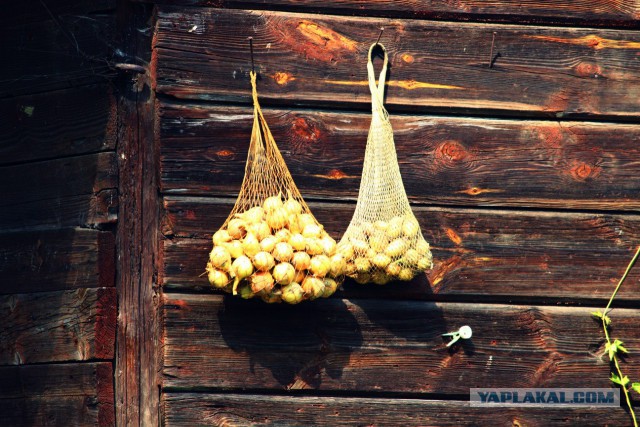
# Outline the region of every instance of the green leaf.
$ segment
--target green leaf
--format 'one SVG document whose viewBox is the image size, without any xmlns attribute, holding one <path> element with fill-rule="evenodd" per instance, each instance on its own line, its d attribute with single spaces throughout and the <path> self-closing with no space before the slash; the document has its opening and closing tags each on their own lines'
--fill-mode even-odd
<svg viewBox="0 0 640 427">
<path fill-rule="evenodd" d="M 615 374 L 612 373 L 611 377 L 610 379 L 613 383 L 618 384 L 624 387 L 628 384 L 630 380 L 629 380 L 628 376 L 625 376 L 621 378 Z"/>
<path fill-rule="evenodd" d="M 628 350 L 624 347 L 622 346 L 623 342 L 618 339 L 615 339 L 613 344 L 616 346 L 617 350 L 625 353 L 628 353 Z"/>
<path fill-rule="evenodd" d="M 617 352 L 617 346 L 615 343 L 607 342 L 605 346 L 605 351 L 608 352 L 608 353 L 610 360 L 613 360 L 615 355 Z"/>
<path fill-rule="evenodd" d="M 640 383 L 638 382 L 634 383 L 632 383 L 632 389 L 638 393 L 640 393 Z"/>
<path fill-rule="evenodd" d="M 603 314 L 599 311 L 601 310 L 598 310 L 591 313 L 591 314 L 596 317 L 602 319 Z"/>
<path fill-rule="evenodd" d="M 611 320 L 607 315 L 603 315 L 602 319 L 603 319 L 605 326 L 609 326 L 611 324 Z"/>
</svg>

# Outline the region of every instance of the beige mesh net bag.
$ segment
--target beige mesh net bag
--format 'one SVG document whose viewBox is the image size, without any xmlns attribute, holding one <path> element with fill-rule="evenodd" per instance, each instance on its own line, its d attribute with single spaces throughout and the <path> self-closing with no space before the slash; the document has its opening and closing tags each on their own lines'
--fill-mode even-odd
<svg viewBox="0 0 640 427">
<path fill-rule="evenodd" d="M 206 269 L 209 281 L 213 286 L 246 299 L 258 297 L 269 303 L 284 302 L 292 304 L 333 294 L 341 281 L 346 267 L 346 261 L 343 256 L 337 253 L 337 245 L 313 216 L 298 190 L 270 131 L 259 105 L 256 86 L 256 74 L 251 72 L 254 118 L 244 178 L 236 203 L 225 223 L 212 237 L 213 243 Z"/>
<path fill-rule="evenodd" d="M 393 280 L 409 281 L 416 275 L 432 267 L 432 257 L 429 245 L 423 237 L 418 223 L 410 207 L 403 184 L 396 155 L 392 129 L 387 112 L 383 105 L 388 56 L 385 47 L 378 43 L 374 43 L 369 50 L 367 64 L 369 85 L 372 96 L 372 118 L 366 148 L 362 176 L 356 208 L 352 219 L 338 246 L 338 252 L 348 260 L 346 273 L 360 283 L 372 282 L 381 285 Z M 384 53 L 384 62 L 377 86 L 371 56 L 375 45 L 380 46 Z"/>
</svg>

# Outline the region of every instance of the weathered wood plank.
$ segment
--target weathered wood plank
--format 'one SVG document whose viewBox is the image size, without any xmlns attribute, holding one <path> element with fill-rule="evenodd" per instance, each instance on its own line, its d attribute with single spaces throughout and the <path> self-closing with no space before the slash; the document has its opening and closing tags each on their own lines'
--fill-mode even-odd
<svg viewBox="0 0 640 427">
<path fill-rule="evenodd" d="M 79 426 L 83 425 L 114 426 L 114 405 L 113 372 L 111 362 L 90 363 L 49 364 L 20 366 L 0 367 L 0 424 L 4 426 L 31 426 L 40 425 Z"/>
<path fill-rule="evenodd" d="M 424 236 L 432 246 L 435 266 L 426 278 L 422 276 L 407 284 L 378 287 L 346 283 L 347 296 L 363 295 L 393 298 L 501 298 L 511 300 L 541 299 L 582 301 L 590 299 L 608 299 L 640 241 L 640 217 L 627 215 L 579 214 L 413 207 L 414 212 L 421 224 Z M 224 221 L 233 204 L 234 199 L 164 197 L 166 213 L 162 231 L 170 237 L 165 242 L 165 259 L 163 282 L 169 289 L 209 289 L 206 277 L 201 277 L 211 246 L 210 237 Z M 355 206 L 346 204 L 310 203 L 313 213 L 335 239 L 339 239 L 351 218 Z M 629 280 L 617 296 L 621 300 L 640 300 L 640 288 L 630 285 L 640 279 L 640 269 L 633 269 Z"/>
<path fill-rule="evenodd" d="M 3 327 L 0 333 L 0 365 L 14 365 L 66 361 L 79 361 L 95 359 L 112 359 L 114 354 L 116 311 L 116 288 L 91 288 L 66 291 L 28 294 L 0 295 L 0 316 L 3 320 Z"/>
<path fill-rule="evenodd" d="M 0 165 L 13 164 L 21 162 L 84 154 L 115 149 L 115 100 L 108 85 L 96 85 L 36 95 L 18 97 L 0 101 L 0 115 L 3 119 L 0 123 Z"/>
<path fill-rule="evenodd" d="M 591 314 L 594 308 L 525 306 L 369 300 L 323 300 L 297 306 L 268 305 L 260 301 L 247 301 L 228 296 L 183 294 L 165 294 L 164 315 L 164 386 L 174 391 L 221 389 L 308 389 L 359 392 L 429 393 L 466 395 L 474 387 L 610 387 L 609 366 L 605 358 L 601 327 Z M 639 310 L 617 309 L 612 313 L 615 337 L 621 337 L 630 348 L 630 357 L 624 367 L 630 378 L 638 378 L 640 367 L 631 360 L 640 346 Z M 457 329 L 462 325 L 470 325 L 474 331 L 472 340 L 453 350 L 447 348 L 441 334 Z"/>
<path fill-rule="evenodd" d="M 8 233 L 0 234 L 0 269 L 4 283 L 0 289 L 0 294 L 24 293 L 93 287 L 109 287 L 115 285 L 115 239 L 113 233 L 84 229 L 64 229 L 43 231 Z"/>
<path fill-rule="evenodd" d="M 183 6 L 212 6 L 224 8 L 257 9 L 300 11 L 316 13 L 415 19 L 434 19 L 491 22 L 550 23 L 557 25 L 572 25 L 630 27 L 635 28 L 640 14 L 640 7 L 632 0 L 583 0 L 579 1 L 563 0 L 552 0 L 532 1 L 513 3 L 494 0 L 471 0 L 463 2 L 446 2 L 431 0 L 339 0 L 328 2 L 320 0 L 219 0 L 214 3 L 208 0 L 152 0 L 152 3 Z"/>
<path fill-rule="evenodd" d="M 478 111 L 484 113 L 530 115 L 552 117 L 638 117 L 637 100 L 640 90 L 636 57 L 640 49 L 635 32 L 624 31 L 580 29 L 537 28 L 522 26 L 494 26 L 482 24 L 446 23 L 347 17 L 262 11 L 243 11 L 200 8 L 178 9 L 162 7 L 159 14 L 157 45 L 157 88 L 159 92 L 185 99 L 250 102 L 248 35 L 254 39 L 256 65 L 261 76 L 258 89 L 264 104 L 324 105 L 329 108 L 356 106 L 367 109 L 370 102 L 366 71 L 366 54 L 381 25 L 385 27 L 384 43 L 392 58 L 386 101 L 391 110 L 428 111 Z M 495 32 L 494 55 L 501 55 L 489 69 L 492 39 Z"/>
<path fill-rule="evenodd" d="M 0 79 L 0 98 L 31 94 L 95 83 L 103 83 L 113 78 L 115 74 L 109 60 L 113 54 L 113 32 L 115 24 L 115 18 L 113 13 L 82 15 L 58 15 L 56 20 L 52 19 L 40 22 L 31 22 L 20 26 L 6 25 L 0 26 L 0 38 L 3 42 L 0 48 L 0 57 L 4 58 L 2 73 Z M 39 10 L 43 3 L 38 3 Z M 34 5 L 30 3 L 32 10 Z"/>
<path fill-rule="evenodd" d="M 114 191 L 118 184 L 117 161 L 115 152 L 104 152 L 95 154 L 70 157 L 46 161 L 0 167 L 0 174 L 6 178 L 0 181 L 0 194 L 4 195 L 0 203 L 0 227 L 11 229 L 33 226 L 53 225 L 58 227 L 90 224 L 94 221 L 101 222 L 114 222 L 117 205 L 117 195 Z"/>
<path fill-rule="evenodd" d="M 422 426 L 431 425 L 456 427 L 485 425 L 511 427 L 516 426 L 545 427 L 585 425 L 628 425 L 630 418 L 622 408 L 504 408 L 486 408 L 470 407 L 468 402 L 433 400 L 376 398 L 286 396 L 271 396 L 228 394 L 218 394 L 164 393 L 165 426 L 197 425 L 218 426 L 228 425 L 247 426 L 303 426 L 320 425 L 343 426 L 365 425 L 386 426 Z"/>
<path fill-rule="evenodd" d="M 121 200 L 117 236 L 118 270 L 117 281 L 118 297 L 118 316 L 115 387 L 116 393 L 116 426 L 159 426 L 160 392 L 159 372 L 162 361 L 160 354 L 160 286 L 158 282 L 158 272 L 162 261 L 158 237 L 158 222 L 160 206 L 158 196 L 158 155 L 155 133 L 155 94 L 151 87 L 152 71 L 150 66 L 146 72 L 136 75 L 121 76 L 119 89 L 121 94 L 118 106 L 118 153 L 120 178 L 118 189 Z M 126 1 L 119 3 L 118 18 L 122 25 L 122 31 L 126 36 L 122 48 L 127 55 L 148 64 L 151 60 L 151 48 L 154 36 L 155 17 L 152 5 L 133 4 Z M 150 31 L 139 31 L 147 27 Z"/>
<path fill-rule="evenodd" d="M 568 122 L 493 120 L 423 116 L 396 116 L 392 118 L 396 147 L 405 189 L 413 202 L 461 205 L 489 205 L 610 210 L 639 210 L 640 204 L 636 193 L 639 186 L 640 130 L 639 126 Z M 165 193 L 207 195 L 237 195 L 243 178 L 252 122 L 252 108 L 208 107 L 164 103 L 161 108 L 161 147 L 162 189 Z M 356 199 L 359 186 L 371 114 L 333 113 L 313 111 L 267 110 L 265 114 L 291 173 L 304 196 L 334 199 Z"/>
</svg>

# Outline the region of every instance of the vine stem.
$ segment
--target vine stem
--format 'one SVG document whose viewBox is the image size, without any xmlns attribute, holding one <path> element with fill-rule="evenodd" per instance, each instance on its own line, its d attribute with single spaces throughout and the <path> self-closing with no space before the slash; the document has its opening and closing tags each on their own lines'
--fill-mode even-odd
<svg viewBox="0 0 640 427">
<path fill-rule="evenodd" d="M 619 281 L 607 305 L 601 318 L 605 335 L 606 342 L 610 347 L 611 341 L 608 331 L 608 327 L 605 320 L 606 316 L 615 297 L 622 284 L 627 278 L 628 274 L 640 255 L 640 246 L 639 246 L 634 256 L 628 265 L 623 275 Z M 639 427 L 637 421 L 630 399 L 629 392 L 626 386 L 622 385 L 621 387 L 625 396 L 626 402 L 635 427 Z M 613 353 L 613 360 L 619 379 L 623 378 L 617 355 Z"/>
</svg>

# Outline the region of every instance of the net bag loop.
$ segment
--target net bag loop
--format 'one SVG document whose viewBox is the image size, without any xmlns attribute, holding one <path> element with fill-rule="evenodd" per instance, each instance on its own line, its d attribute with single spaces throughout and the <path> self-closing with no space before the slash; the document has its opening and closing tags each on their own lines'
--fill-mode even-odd
<svg viewBox="0 0 640 427">
<path fill-rule="evenodd" d="M 276 144 L 259 105 L 255 72 L 250 72 L 253 103 L 253 124 L 244 177 L 236 203 L 221 228 L 212 237 L 213 245 L 206 268 L 209 282 L 215 287 L 246 299 L 257 297 L 269 303 L 284 302 L 292 304 L 332 295 L 343 279 L 347 261 L 337 251 L 337 244 L 318 222 L 303 199 Z"/>
<path fill-rule="evenodd" d="M 382 285 L 394 280 L 407 281 L 432 267 L 432 257 L 429 245 L 422 235 L 419 224 L 412 211 L 404 188 L 397 159 L 392 128 L 388 114 L 383 104 L 388 62 L 388 56 L 385 47 L 379 43 L 373 43 L 368 52 L 368 80 L 372 102 L 372 115 L 365 153 L 362 175 L 356 207 L 353 217 L 338 246 L 338 251 L 348 260 L 346 273 L 360 283 L 371 282 Z M 376 45 L 380 47 L 385 55 L 377 85 L 371 56 Z"/>
</svg>

